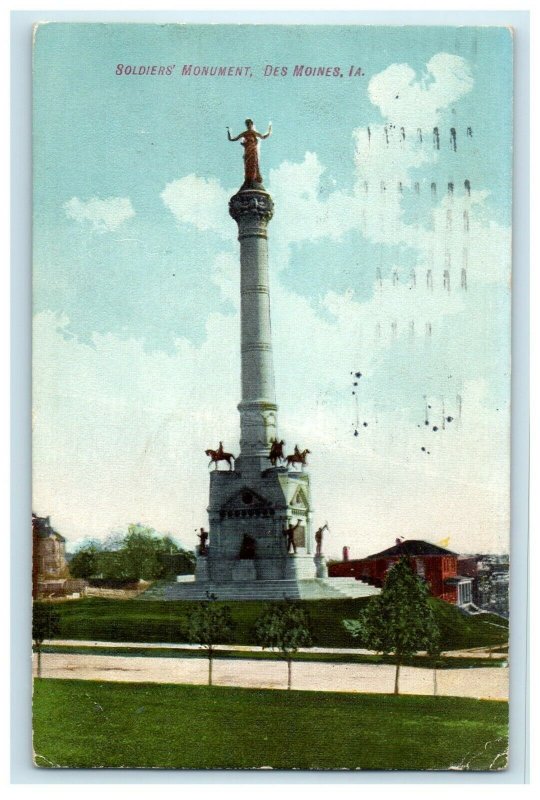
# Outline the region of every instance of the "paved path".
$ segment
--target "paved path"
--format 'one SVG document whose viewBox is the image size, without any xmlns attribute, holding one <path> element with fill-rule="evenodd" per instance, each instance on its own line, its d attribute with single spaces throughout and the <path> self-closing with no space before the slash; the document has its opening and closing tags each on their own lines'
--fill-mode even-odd
<svg viewBox="0 0 540 800">
<path fill-rule="evenodd" d="M 199 645 L 186 643 L 150 643 L 116 642 L 81 640 L 54 639 L 45 641 L 43 646 L 52 646 L 57 645 L 74 647 L 105 648 L 113 649 L 117 648 L 132 649 L 158 649 L 162 648 L 171 649 L 200 649 Z M 299 648 L 299 652 L 306 653 L 374 655 L 374 651 L 358 648 L 334 648 L 313 647 L 309 648 Z M 453 651 L 446 651 L 441 655 L 453 657 L 464 657 L 487 658 L 491 657 L 489 649 L 480 647 Z M 261 646 L 224 644 L 215 646 L 216 650 L 251 652 L 259 652 L 263 650 Z M 501 658 L 504 654 L 495 652 L 495 657 Z M 500 650 L 502 645 L 494 646 L 494 650 Z"/>
<path fill-rule="evenodd" d="M 205 684 L 207 680 L 207 660 L 203 658 L 174 658 L 64 654 L 60 653 L 43 653 L 42 658 L 42 676 L 50 678 L 70 678 L 89 680 L 191 684 Z M 295 662 L 292 668 L 292 684 L 294 689 L 321 691 L 392 693 L 395 669 L 392 665 L 337 664 L 313 662 Z M 437 670 L 438 695 L 504 700 L 508 698 L 508 670 L 504 668 L 481 668 Z M 286 662 L 281 661 L 220 658 L 214 661 L 214 681 L 216 685 L 259 688 L 286 689 L 287 676 Z M 404 666 L 401 670 L 400 689 L 403 694 L 433 695 L 433 670 Z M 36 666 L 36 658 L 34 654 L 34 673 Z"/>
</svg>

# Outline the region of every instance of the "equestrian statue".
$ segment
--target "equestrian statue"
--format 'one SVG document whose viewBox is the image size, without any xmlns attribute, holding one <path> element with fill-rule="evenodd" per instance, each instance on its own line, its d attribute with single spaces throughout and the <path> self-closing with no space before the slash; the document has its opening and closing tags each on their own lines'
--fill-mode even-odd
<svg viewBox="0 0 540 800">
<path fill-rule="evenodd" d="M 208 449 L 205 450 L 205 454 L 210 458 L 209 467 L 213 464 L 215 464 L 215 469 L 218 470 L 218 463 L 221 461 L 226 461 L 229 466 L 229 470 L 233 470 L 233 466 L 232 462 L 234 462 L 235 458 L 233 454 L 228 452 L 224 452 L 223 444 L 220 440 L 218 450 Z"/>
<path fill-rule="evenodd" d="M 303 466 L 307 464 L 306 457 L 311 451 L 309 449 L 305 449 L 302 451 L 299 450 L 298 445 L 295 445 L 294 452 L 286 456 L 285 461 L 287 462 L 287 466 L 291 466 L 293 464 L 299 464 Z"/>
</svg>

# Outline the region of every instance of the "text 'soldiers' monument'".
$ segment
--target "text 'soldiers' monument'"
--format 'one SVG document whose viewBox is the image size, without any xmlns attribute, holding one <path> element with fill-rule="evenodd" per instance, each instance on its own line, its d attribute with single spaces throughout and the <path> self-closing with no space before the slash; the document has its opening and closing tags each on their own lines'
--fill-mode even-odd
<svg viewBox="0 0 540 800">
<path fill-rule="evenodd" d="M 286 458 L 278 434 L 271 331 L 267 228 L 273 214 L 273 200 L 263 185 L 259 169 L 258 140 L 267 138 L 271 132 L 271 125 L 266 134 L 259 133 L 251 120 L 246 120 L 246 131 L 233 138 L 228 131 L 229 141 L 241 140 L 244 151 L 244 183 L 229 203 L 229 214 L 237 222 L 240 247 L 241 288 L 241 351 L 240 454 L 230 469 L 218 469 L 217 464 L 228 456 L 221 443 L 217 451 L 208 451 L 217 466 L 210 474 L 209 525 L 209 546 L 202 538 L 197 561 L 196 580 L 220 584 L 270 581 L 277 596 L 283 596 L 279 588 L 286 590 L 294 581 L 327 577 L 326 568 L 319 541 L 318 554 L 313 554 L 311 505 L 309 475 L 304 469 L 307 451 L 300 452 L 298 447 Z"/>
</svg>

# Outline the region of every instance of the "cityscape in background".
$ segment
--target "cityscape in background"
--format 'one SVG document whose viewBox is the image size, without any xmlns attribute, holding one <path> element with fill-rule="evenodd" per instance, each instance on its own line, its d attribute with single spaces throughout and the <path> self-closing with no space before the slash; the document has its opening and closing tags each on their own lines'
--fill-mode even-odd
<svg viewBox="0 0 540 800">
<path fill-rule="evenodd" d="M 381 587 L 386 573 L 401 555 L 408 555 L 416 573 L 428 582 L 432 594 L 456 605 L 468 613 L 488 612 L 509 619 L 509 555 L 489 553 L 458 554 L 437 545 L 426 542 L 397 539 L 393 547 L 379 554 L 357 558 L 351 557 L 350 548 L 344 547 L 342 561 L 329 560 L 328 564 L 330 577 L 356 578 Z M 106 575 L 101 571 L 83 578 L 72 575 L 69 567 L 76 553 L 67 549 L 67 539 L 52 527 L 50 518 L 33 515 L 33 595 L 36 599 L 68 598 L 77 599 L 83 596 L 136 596 L 149 589 L 153 581 L 138 577 L 124 577 L 120 574 L 115 575 L 114 560 L 109 557 L 110 567 Z M 195 553 L 177 546 L 177 552 L 163 552 L 158 555 L 162 565 L 161 578 L 181 580 L 183 576 L 193 575 L 195 568 Z M 371 578 L 367 566 L 370 562 L 377 565 L 378 575 Z M 115 553 L 113 543 L 109 552 Z"/>
</svg>

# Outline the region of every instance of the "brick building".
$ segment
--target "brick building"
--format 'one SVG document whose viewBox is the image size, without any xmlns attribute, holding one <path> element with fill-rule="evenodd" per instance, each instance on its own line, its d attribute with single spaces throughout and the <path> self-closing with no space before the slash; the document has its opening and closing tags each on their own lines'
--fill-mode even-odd
<svg viewBox="0 0 540 800">
<path fill-rule="evenodd" d="M 69 577 L 69 573 L 65 553 L 65 538 L 52 528 L 49 517 L 39 517 L 33 513 L 32 518 L 33 548 L 32 559 L 32 575 L 33 597 L 38 596 L 38 588 L 44 581 L 58 581 Z"/>
<path fill-rule="evenodd" d="M 431 594 L 447 602 L 461 606 L 466 606 L 473 602 L 472 591 L 472 578 L 458 574 L 458 554 L 434 544 L 420 540 L 397 540 L 395 545 L 385 550 L 362 559 L 353 559 L 329 564 L 329 577 L 353 577 L 379 587 L 383 585 L 387 571 L 404 555 L 408 558 L 415 572 L 429 584 Z"/>
</svg>

